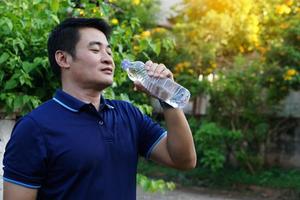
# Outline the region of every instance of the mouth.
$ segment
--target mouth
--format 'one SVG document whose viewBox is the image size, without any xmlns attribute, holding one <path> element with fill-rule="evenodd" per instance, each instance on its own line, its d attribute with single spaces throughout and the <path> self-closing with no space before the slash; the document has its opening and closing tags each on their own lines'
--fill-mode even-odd
<svg viewBox="0 0 300 200">
<path fill-rule="evenodd" d="M 109 67 L 105 67 L 107 68 L 103 68 L 99 71 L 106 73 L 104 74 L 112 74 L 113 73 L 113 69 Z"/>
</svg>

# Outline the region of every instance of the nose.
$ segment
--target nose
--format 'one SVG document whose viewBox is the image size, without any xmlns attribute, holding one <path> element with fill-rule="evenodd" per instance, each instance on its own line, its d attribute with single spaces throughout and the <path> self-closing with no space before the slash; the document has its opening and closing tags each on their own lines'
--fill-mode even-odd
<svg viewBox="0 0 300 200">
<path fill-rule="evenodd" d="M 111 65 L 113 64 L 113 60 L 111 56 L 112 55 L 109 55 L 105 50 L 101 55 L 101 60 L 100 58 L 101 63 Z"/>
</svg>

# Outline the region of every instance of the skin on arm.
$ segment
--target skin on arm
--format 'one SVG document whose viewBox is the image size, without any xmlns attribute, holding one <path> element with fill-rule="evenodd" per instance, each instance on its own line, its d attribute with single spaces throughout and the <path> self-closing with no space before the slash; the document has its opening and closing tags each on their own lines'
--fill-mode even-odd
<svg viewBox="0 0 300 200">
<path fill-rule="evenodd" d="M 183 112 L 179 109 L 164 109 L 164 115 L 167 127 L 167 133 L 168 131 L 167 137 L 163 138 L 152 151 L 150 158 L 152 160 L 167 166 L 175 168 L 182 170 L 186 170 L 194 168 L 196 165 L 196 154 L 192 134 L 187 121 L 185 117 Z"/>
<path fill-rule="evenodd" d="M 150 156 L 150 159 L 161 164 L 171 167 L 183 170 L 191 169 L 195 167 L 197 158 L 192 135 L 189 125 L 183 112 L 181 109 L 169 108 L 164 110 L 164 117 L 166 122 L 168 135 L 159 142 L 153 150 Z M 146 68 L 149 76 L 165 78 L 165 77 L 173 79 L 173 75 L 170 70 L 166 68 L 163 64 L 156 64 L 149 60 L 146 64 Z M 141 84 L 135 83 L 136 88 L 147 93 Z"/>
<path fill-rule="evenodd" d="M 4 188 L 3 191 L 3 200 L 36 200 L 37 196 L 37 191 L 39 190 L 35 189 L 27 188 L 22 186 L 5 181 L 3 183 Z"/>
</svg>

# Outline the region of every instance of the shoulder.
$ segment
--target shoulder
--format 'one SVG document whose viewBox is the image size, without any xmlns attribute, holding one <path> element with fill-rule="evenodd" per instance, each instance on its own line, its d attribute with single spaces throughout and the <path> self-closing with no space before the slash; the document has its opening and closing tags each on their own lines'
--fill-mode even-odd
<svg viewBox="0 0 300 200">
<path fill-rule="evenodd" d="M 31 138 L 32 138 L 40 137 L 42 132 L 40 127 L 36 121 L 28 114 L 19 119 L 16 123 L 12 131 L 11 138 L 11 140 L 16 141 L 23 141 L 24 144 L 27 141 L 31 140 Z"/>
<path fill-rule="evenodd" d="M 18 123 L 26 123 L 31 124 L 37 127 L 44 127 L 44 125 L 48 124 L 53 122 L 54 124 L 56 118 L 61 115 L 61 111 L 62 109 L 60 107 L 54 100 L 50 99 L 42 104 L 20 119 Z"/>
<path fill-rule="evenodd" d="M 57 108 L 59 106 L 53 101 L 55 100 L 51 99 L 47 101 L 37 107 L 38 108 L 33 109 L 29 114 L 28 112 L 28 116 L 35 118 L 36 117 L 40 117 L 41 115 L 45 115 L 46 113 L 50 113 L 56 110 L 53 108 Z"/>
<path fill-rule="evenodd" d="M 138 113 L 140 112 L 139 108 L 138 108 L 135 106 L 130 102 L 122 100 L 108 100 L 107 98 L 106 103 L 107 104 L 111 106 L 117 110 L 123 112 L 131 112 Z"/>
</svg>

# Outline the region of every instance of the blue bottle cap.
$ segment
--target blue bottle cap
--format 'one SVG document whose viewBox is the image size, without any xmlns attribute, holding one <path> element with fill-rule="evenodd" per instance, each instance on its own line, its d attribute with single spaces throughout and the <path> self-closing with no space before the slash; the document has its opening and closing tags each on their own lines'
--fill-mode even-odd
<svg viewBox="0 0 300 200">
<path fill-rule="evenodd" d="M 130 61 L 128 59 L 124 59 L 121 63 L 122 69 L 124 70 L 128 69 L 130 65 Z"/>
</svg>

